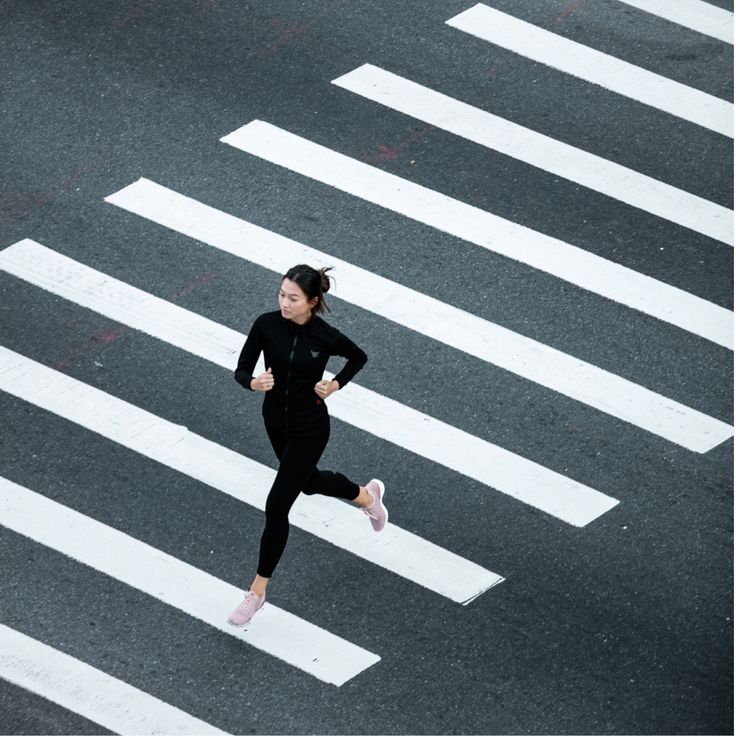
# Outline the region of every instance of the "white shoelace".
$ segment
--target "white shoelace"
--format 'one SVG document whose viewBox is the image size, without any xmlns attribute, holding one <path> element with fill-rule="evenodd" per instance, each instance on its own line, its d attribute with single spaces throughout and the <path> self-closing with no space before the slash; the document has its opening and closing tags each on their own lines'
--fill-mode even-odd
<svg viewBox="0 0 736 736">
<path fill-rule="evenodd" d="M 238 605 L 237 610 L 243 614 L 248 614 L 257 610 L 261 599 L 252 591 L 247 594 L 242 602 Z"/>
</svg>

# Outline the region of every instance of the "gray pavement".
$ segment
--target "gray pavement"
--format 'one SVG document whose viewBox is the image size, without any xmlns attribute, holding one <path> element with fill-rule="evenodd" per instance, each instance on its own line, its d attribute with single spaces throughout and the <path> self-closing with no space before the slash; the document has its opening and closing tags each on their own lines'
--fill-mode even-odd
<svg viewBox="0 0 736 736">
<path fill-rule="evenodd" d="M 257 314 L 275 307 L 275 274 L 108 205 L 102 199 L 142 176 L 579 357 L 733 425 L 733 354 L 728 350 L 525 266 L 233 149 L 218 138 L 257 118 L 733 309 L 733 248 L 337 89 L 329 80 L 368 62 L 729 207 L 733 201 L 732 140 L 544 67 L 449 28 L 444 22 L 471 2 L 228 2 L 224 0 L 7 2 L 0 4 L 0 152 L 0 249 L 28 237 L 118 279 L 245 333 Z M 379 663 L 337 689 L 0 525 L 1 621 L 231 733 L 733 733 L 733 439 L 701 456 L 343 301 L 333 300 L 330 321 L 356 340 L 371 358 L 358 383 L 613 496 L 622 503 L 581 530 L 334 418 L 323 465 L 362 479 L 378 473 L 387 483 L 392 521 L 507 578 L 465 608 L 295 529 L 269 594 L 274 603 L 382 656 Z M 254 565 L 263 514 L 202 484 L 7 394 L 0 393 L 1 475 L 239 586 Z M 0 344 L 177 423 L 273 468 L 276 464 L 260 421 L 260 404 L 216 366 L 0 272 Z M 732 47 L 610 0 L 488 0 L 492 6 L 721 98 L 733 100 Z M 0 730 L 4 733 L 100 733 L 100 726 L 0 679 Z"/>
</svg>

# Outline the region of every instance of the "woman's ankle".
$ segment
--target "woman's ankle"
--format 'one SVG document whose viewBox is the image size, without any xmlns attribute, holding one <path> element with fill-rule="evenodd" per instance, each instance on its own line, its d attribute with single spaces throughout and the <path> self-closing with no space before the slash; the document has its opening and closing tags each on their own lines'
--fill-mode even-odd
<svg viewBox="0 0 736 736">
<path fill-rule="evenodd" d="M 373 497 L 365 486 L 360 486 L 359 494 L 352 502 L 356 504 L 362 508 L 367 508 L 371 506 L 373 502 Z"/>
<path fill-rule="evenodd" d="M 265 596 L 268 585 L 270 578 L 266 578 L 262 576 L 257 575 L 255 579 L 252 583 L 250 587 L 250 591 L 255 593 L 261 598 Z"/>
</svg>

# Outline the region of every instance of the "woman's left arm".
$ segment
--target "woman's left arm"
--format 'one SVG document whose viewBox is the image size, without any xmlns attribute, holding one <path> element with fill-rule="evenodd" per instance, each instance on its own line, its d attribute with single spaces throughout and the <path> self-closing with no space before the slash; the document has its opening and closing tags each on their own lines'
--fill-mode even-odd
<svg viewBox="0 0 736 736">
<path fill-rule="evenodd" d="M 368 359 L 366 353 L 351 340 L 337 330 L 337 340 L 331 352 L 335 355 L 347 358 L 347 362 L 340 372 L 336 375 L 334 380 L 339 384 L 339 388 L 344 387 L 364 366 Z"/>
</svg>

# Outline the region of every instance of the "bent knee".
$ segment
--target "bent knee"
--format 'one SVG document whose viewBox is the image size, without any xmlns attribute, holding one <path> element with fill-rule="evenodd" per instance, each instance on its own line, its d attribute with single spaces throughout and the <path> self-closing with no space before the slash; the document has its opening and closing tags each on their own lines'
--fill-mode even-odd
<svg viewBox="0 0 736 736">
<path fill-rule="evenodd" d="M 277 502 L 267 502 L 265 508 L 265 514 L 267 522 L 272 523 L 288 523 L 288 517 L 291 505 Z"/>
</svg>

